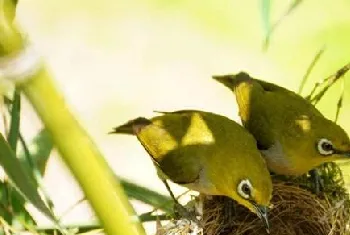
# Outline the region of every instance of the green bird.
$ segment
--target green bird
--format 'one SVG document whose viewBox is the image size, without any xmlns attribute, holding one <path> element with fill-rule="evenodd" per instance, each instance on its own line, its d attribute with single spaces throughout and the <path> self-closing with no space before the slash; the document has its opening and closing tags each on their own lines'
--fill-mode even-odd
<svg viewBox="0 0 350 235">
<path fill-rule="evenodd" d="M 311 103 L 299 95 L 280 86 L 250 77 L 247 73 L 241 72 L 235 75 L 227 75 L 213 76 L 214 79 L 227 87 L 235 93 L 241 119 L 244 126 L 257 140 L 258 148 L 262 153 L 266 160 L 269 170 L 278 174 L 287 175 L 301 175 L 322 164 L 328 162 L 341 159 L 349 159 L 350 153 L 350 141 L 348 135 L 340 126 L 324 117 Z"/>
<path fill-rule="evenodd" d="M 151 157 L 160 177 L 164 181 L 169 179 L 173 182 L 204 194 L 211 195 L 223 195 L 231 198 L 258 215 L 265 224 L 267 231 L 269 227 L 267 213 L 272 195 L 272 184 L 270 175 L 264 160 L 257 148 L 255 139 L 246 129 L 230 119 L 213 113 L 193 110 L 181 110 L 183 111 L 170 112 L 148 119 L 141 117 L 135 119 L 115 128 L 111 133 L 136 135 L 138 140 Z"/>
</svg>

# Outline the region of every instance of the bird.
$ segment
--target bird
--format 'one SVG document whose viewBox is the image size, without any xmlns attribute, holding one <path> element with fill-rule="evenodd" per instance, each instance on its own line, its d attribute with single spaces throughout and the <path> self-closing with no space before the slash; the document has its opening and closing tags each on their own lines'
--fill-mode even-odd
<svg viewBox="0 0 350 235">
<path fill-rule="evenodd" d="M 214 75 L 212 78 L 221 83 L 235 93 L 240 118 L 244 127 L 253 135 L 257 142 L 257 147 L 261 152 L 266 161 L 269 170 L 277 174 L 282 175 L 298 176 L 306 173 L 324 163 L 344 159 L 349 159 L 350 155 L 350 142 L 349 137 L 343 128 L 327 118 L 313 105 L 310 102 L 294 92 L 274 84 L 261 80 L 253 78 L 246 72 L 240 72 L 236 74 Z"/>
<path fill-rule="evenodd" d="M 166 181 L 169 180 L 180 185 L 207 195 L 218 195 L 227 196 L 257 215 L 263 222 L 267 232 L 269 232 L 268 211 L 272 194 L 272 181 L 264 159 L 258 151 L 254 137 L 243 127 L 229 118 L 214 113 L 195 110 L 180 110 L 172 112 L 164 112 L 150 119 L 139 117 L 113 129 L 110 134 L 126 134 L 135 135 L 151 158 L 157 170 L 159 178 L 163 181 L 174 198 Z"/>
</svg>

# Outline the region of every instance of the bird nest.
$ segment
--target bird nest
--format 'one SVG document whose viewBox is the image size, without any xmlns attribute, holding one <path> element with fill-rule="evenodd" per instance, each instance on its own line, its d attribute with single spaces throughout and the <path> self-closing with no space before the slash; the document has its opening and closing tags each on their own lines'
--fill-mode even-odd
<svg viewBox="0 0 350 235">
<path fill-rule="evenodd" d="M 319 175 L 323 186 L 321 193 L 314 194 L 314 185 L 310 176 L 306 175 L 296 178 L 276 176 L 272 176 L 274 185 L 272 201 L 273 206 L 269 212 L 270 234 L 283 235 L 341 235 L 350 234 L 349 221 L 350 223 L 350 203 L 349 196 L 345 188 L 341 171 L 335 163 L 327 163 L 317 169 Z M 261 221 L 257 216 L 227 197 L 215 196 L 213 197 L 205 197 L 203 207 L 203 214 L 199 225 L 196 226 L 190 223 L 184 223 L 178 222 L 179 226 L 172 227 L 172 232 L 165 234 L 191 234 L 195 235 L 199 234 L 212 235 L 237 235 L 266 234 L 266 231 Z"/>
</svg>

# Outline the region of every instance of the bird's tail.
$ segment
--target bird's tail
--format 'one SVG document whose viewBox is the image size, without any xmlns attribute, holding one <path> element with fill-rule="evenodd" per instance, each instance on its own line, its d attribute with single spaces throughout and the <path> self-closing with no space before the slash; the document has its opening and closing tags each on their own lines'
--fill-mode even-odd
<svg viewBox="0 0 350 235">
<path fill-rule="evenodd" d="M 116 127 L 110 132 L 107 134 L 128 134 L 133 135 L 137 134 L 145 127 L 153 123 L 149 120 L 143 117 L 140 117 L 132 120 L 131 120 L 124 124 L 120 126 Z"/>
<path fill-rule="evenodd" d="M 279 92 L 283 92 L 294 93 L 286 89 L 275 84 L 271 83 L 261 80 L 253 78 L 248 74 L 244 72 L 240 72 L 240 73 L 232 75 L 228 74 L 224 75 L 216 75 L 212 76 L 213 79 L 221 83 L 230 89 L 235 92 L 239 92 L 239 90 L 246 89 L 248 85 L 251 89 L 259 87 L 259 89 L 263 89 L 264 91 Z"/>
<path fill-rule="evenodd" d="M 221 83 L 232 90 L 235 90 L 241 83 L 252 82 L 254 79 L 248 74 L 244 72 L 241 72 L 237 74 L 215 75 L 211 77 L 213 78 L 213 79 Z"/>
</svg>

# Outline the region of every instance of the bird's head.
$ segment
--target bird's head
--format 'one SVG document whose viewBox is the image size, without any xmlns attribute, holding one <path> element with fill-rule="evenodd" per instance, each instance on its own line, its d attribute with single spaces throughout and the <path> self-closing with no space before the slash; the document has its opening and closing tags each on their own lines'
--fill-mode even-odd
<svg viewBox="0 0 350 235">
<path fill-rule="evenodd" d="M 282 147 L 285 155 L 284 155 L 288 162 L 292 165 L 295 170 L 294 174 L 296 175 L 303 174 L 312 169 L 324 163 L 337 160 L 348 159 L 350 160 L 350 140 L 346 132 L 337 124 L 321 116 L 311 117 L 300 119 L 296 121 L 298 127 L 298 131 L 292 132 L 296 135 L 285 134 L 282 138 Z"/>
<path fill-rule="evenodd" d="M 239 167 L 231 170 L 229 178 L 224 170 L 220 171 L 220 174 L 215 174 L 216 179 L 212 180 L 217 183 L 217 189 L 224 195 L 229 197 L 250 210 L 252 212 L 256 214 L 262 221 L 268 233 L 269 231 L 268 210 L 270 206 L 270 201 L 272 197 L 272 181 L 264 159 L 260 155 L 259 158 L 254 158 L 255 161 L 250 161 L 253 159 L 245 158 L 239 158 L 242 162 Z"/>
<path fill-rule="evenodd" d="M 313 146 L 313 150 L 311 152 L 315 159 L 321 163 L 327 162 L 335 160 L 346 159 L 350 159 L 350 141 L 349 137 L 345 131 L 340 126 L 333 122 L 327 119 L 323 119 L 317 123 L 313 124 L 315 126 L 312 134 L 313 138 L 312 137 L 313 142 L 310 143 L 310 146 Z"/>
<path fill-rule="evenodd" d="M 247 177 L 246 179 L 242 179 L 237 183 L 237 187 L 235 190 L 235 197 L 238 202 L 246 207 L 251 211 L 256 214 L 262 221 L 265 227 L 268 234 L 270 229 L 268 218 L 268 212 L 270 205 L 270 200 L 272 196 L 272 184 L 270 180 L 265 180 L 267 181 L 255 179 L 249 180 Z"/>
</svg>

